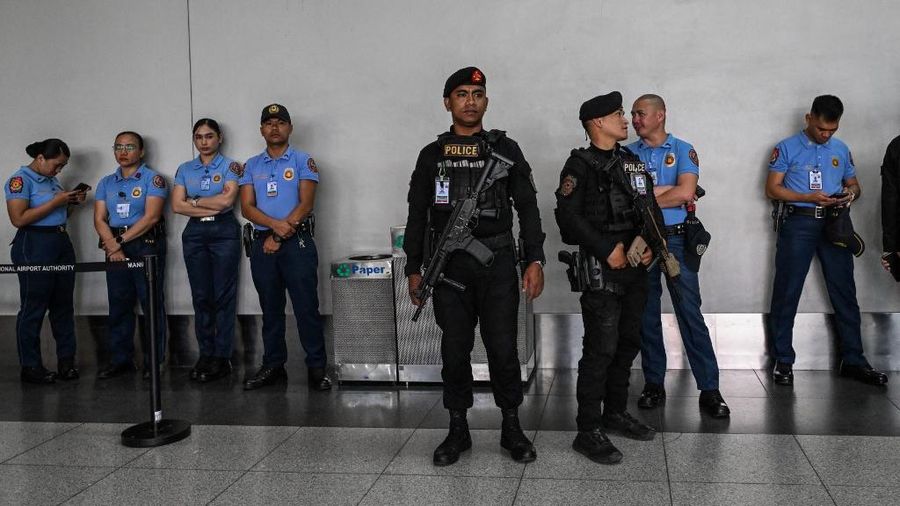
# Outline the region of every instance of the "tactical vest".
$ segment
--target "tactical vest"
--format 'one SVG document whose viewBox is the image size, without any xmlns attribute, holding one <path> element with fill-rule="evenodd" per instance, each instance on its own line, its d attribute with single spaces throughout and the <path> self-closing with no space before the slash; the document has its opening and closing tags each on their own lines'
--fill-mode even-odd
<svg viewBox="0 0 900 506">
<path fill-rule="evenodd" d="M 467 198 L 479 180 L 487 160 L 486 142 L 490 142 L 495 148 L 498 141 L 505 136 L 504 131 L 492 130 L 480 136 L 458 136 L 451 134 L 443 134 L 438 137 L 438 144 L 440 151 L 437 165 L 435 186 L 439 184 L 436 178 L 446 178 L 450 183 L 448 203 L 433 203 L 435 211 L 444 212 L 451 212 L 457 201 Z M 478 208 L 487 210 L 494 209 L 498 211 L 511 206 L 507 177 L 497 181 L 483 192 L 479 200 Z"/>
<path fill-rule="evenodd" d="M 585 162 L 588 168 L 585 174 L 586 178 L 584 201 L 585 202 L 584 215 L 588 222 L 602 232 L 611 233 L 630 231 L 641 228 L 641 220 L 634 208 L 633 202 L 636 195 L 635 190 L 626 181 L 626 177 L 623 172 L 622 153 L 618 151 L 619 159 L 616 163 L 610 164 L 608 160 L 604 162 L 586 148 L 572 150 L 571 155 Z"/>
</svg>

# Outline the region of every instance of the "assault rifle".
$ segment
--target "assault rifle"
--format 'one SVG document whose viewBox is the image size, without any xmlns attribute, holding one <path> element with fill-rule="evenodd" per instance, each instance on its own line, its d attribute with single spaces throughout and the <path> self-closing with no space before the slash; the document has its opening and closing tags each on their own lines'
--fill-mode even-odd
<svg viewBox="0 0 900 506">
<path fill-rule="evenodd" d="M 444 271 L 451 254 L 461 249 L 473 256 L 483 265 L 489 265 L 493 259 L 493 252 L 486 246 L 472 235 L 472 231 L 476 226 L 480 217 L 496 218 L 499 212 L 495 209 L 482 210 L 477 207 L 480 195 L 496 181 L 508 176 L 508 171 L 514 163 L 488 147 L 489 157 L 477 183 L 470 191 L 466 198 L 458 201 L 437 243 L 416 293 L 419 303 L 411 321 L 417 321 L 435 286 L 440 283 L 444 283 L 459 291 L 464 291 L 466 287 L 461 283 L 445 277 Z"/>
</svg>

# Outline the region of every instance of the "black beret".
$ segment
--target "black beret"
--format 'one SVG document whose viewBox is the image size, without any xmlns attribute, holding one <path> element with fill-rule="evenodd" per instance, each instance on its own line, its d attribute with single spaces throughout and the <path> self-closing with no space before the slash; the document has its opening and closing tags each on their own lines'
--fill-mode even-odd
<svg viewBox="0 0 900 506">
<path fill-rule="evenodd" d="M 617 91 L 595 97 L 584 102 L 581 106 L 579 112 L 579 120 L 583 122 L 588 120 L 605 116 L 614 112 L 622 107 L 622 97 L 621 93 Z"/>
<path fill-rule="evenodd" d="M 279 104 L 271 104 L 262 109 L 260 122 L 263 123 L 272 118 L 278 118 L 288 123 L 291 123 L 291 119 L 288 110 L 283 106 Z"/>
<path fill-rule="evenodd" d="M 443 92 L 443 98 L 449 97 L 453 90 L 459 86 L 464 85 L 478 85 L 486 88 L 486 77 L 481 70 L 476 67 L 465 67 L 454 72 L 446 81 Z"/>
</svg>

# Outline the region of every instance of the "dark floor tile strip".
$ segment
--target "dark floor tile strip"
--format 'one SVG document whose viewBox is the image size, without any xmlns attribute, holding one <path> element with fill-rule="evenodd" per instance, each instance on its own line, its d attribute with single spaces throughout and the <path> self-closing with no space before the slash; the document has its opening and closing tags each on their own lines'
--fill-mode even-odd
<svg viewBox="0 0 900 506">
<path fill-rule="evenodd" d="M 825 483 L 815 466 L 807 454 L 796 434 L 792 435 L 792 436 L 802 453 L 813 470 L 815 474 L 821 485 L 825 488 L 826 492 L 834 505 L 837 506 L 837 503 L 828 487 Z"/>
<path fill-rule="evenodd" d="M 757 370 L 753 369 L 754 372 L 758 380 L 761 384 L 768 397 L 772 397 L 774 393 L 767 388 L 765 379 L 763 378 L 767 377 L 767 372 L 763 370 Z"/>
</svg>

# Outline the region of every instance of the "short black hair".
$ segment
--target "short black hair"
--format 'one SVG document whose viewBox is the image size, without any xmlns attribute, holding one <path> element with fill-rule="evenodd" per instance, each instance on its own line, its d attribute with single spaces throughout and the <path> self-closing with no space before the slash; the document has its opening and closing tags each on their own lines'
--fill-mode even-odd
<svg viewBox="0 0 900 506">
<path fill-rule="evenodd" d="M 218 122 L 213 119 L 209 118 L 201 118 L 194 124 L 192 129 L 192 133 L 196 133 L 197 130 L 202 126 L 207 126 L 211 129 L 217 134 L 221 137 L 221 130 Z"/>
<path fill-rule="evenodd" d="M 141 135 L 133 131 L 123 131 L 119 133 L 114 137 L 117 139 L 121 136 L 125 135 L 129 135 L 135 137 L 138 142 L 138 148 L 143 150 L 144 146 L 144 141 Z"/>
<path fill-rule="evenodd" d="M 31 157 L 35 158 L 40 155 L 47 159 L 54 159 L 61 155 L 70 156 L 70 152 L 69 148 L 65 142 L 56 138 L 50 138 L 42 141 L 32 143 L 25 148 L 26 153 Z"/>
<path fill-rule="evenodd" d="M 836 121 L 840 119 L 844 110 L 843 104 L 839 98 L 833 95 L 821 95 L 814 99 L 810 112 L 814 116 L 818 117 L 830 122 Z"/>
</svg>

